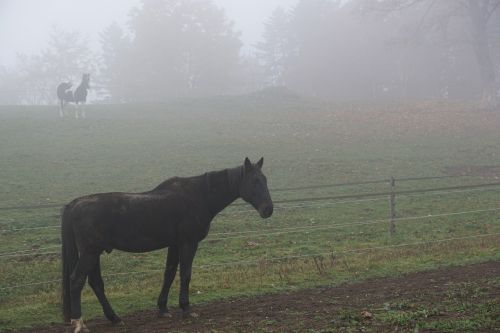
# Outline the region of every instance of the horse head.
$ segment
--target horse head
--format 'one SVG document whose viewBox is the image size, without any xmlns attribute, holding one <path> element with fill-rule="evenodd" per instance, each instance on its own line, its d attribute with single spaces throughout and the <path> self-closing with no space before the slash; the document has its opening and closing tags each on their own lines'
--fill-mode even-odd
<svg viewBox="0 0 500 333">
<path fill-rule="evenodd" d="M 263 159 L 262 157 L 256 164 L 252 164 L 247 156 L 244 161 L 243 172 L 243 176 L 239 189 L 241 198 L 252 205 L 259 213 L 262 218 L 267 218 L 271 216 L 273 212 L 273 203 L 268 189 L 266 176 L 262 173 Z"/>
</svg>

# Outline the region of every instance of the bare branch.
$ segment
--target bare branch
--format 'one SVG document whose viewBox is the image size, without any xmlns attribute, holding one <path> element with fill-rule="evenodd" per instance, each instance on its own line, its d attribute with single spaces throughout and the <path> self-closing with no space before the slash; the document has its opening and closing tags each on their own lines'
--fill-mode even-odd
<svg viewBox="0 0 500 333">
<path fill-rule="evenodd" d="M 370 4 L 366 5 L 366 9 L 370 11 L 386 12 L 387 13 L 403 10 L 410 8 L 419 3 L 427 1 L 428 0 L 388 0 L 376 2 L 370 0 L 365 2 Z"/>
<path fill-rule="evenodd" d="M 428 7 L 425 12 L 422 16 L 416 30 L 417 32 L 420 31 L 423 24 L 430 11 L 435 4 L 436 4 L 437 0 L 433 0 Z"/>
<path fill-rule="evenodd" d="M 491 9 L 487 12 L 486 17 L 486 22 L 488 22 L 492 15 L 500 6 L 500 0 L 497 0 L 493 5 Z"/>
</svg>

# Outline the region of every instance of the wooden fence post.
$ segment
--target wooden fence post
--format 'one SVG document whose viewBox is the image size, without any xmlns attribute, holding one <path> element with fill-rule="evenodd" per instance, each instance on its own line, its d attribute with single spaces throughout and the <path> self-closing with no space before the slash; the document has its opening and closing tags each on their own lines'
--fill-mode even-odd
<svg viewBox="0 0 500 333">
<path fill-rule="evenodd" d="M 390 206 L 389 227 L 389 233 L 392 237 L 395 233 L 395 220 L 396 216 L 395 209 L 395 178 L 391 176 L 390 183 Z"/>
</svg>

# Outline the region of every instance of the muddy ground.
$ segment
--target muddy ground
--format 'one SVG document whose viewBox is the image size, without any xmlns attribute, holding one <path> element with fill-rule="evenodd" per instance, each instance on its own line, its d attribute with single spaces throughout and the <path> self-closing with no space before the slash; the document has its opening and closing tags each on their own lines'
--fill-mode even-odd
<svg viewBox="0 0 500 333">
<path fill-rule="evenodd" d="M 363 282 L 311 289 L 247 298 L 232 299 L 194 306 L 193 310 L 199 314 L 198 318 L 182 319 L 178 310 L 172 310 L 172 318 L 157 318 L 155 311 L 146 311 L 123 317 L 125 326 L 112 326 L 103 320 L 94 320 L 86 323 L 91 332 L 274 332 L 460 332 L 464 331 L 481 332 L 500 332 L 500 282 L 500 262 L 488 262 L 479 264 L 408 274 L 400 277 L 368 280 Z M 70 327 L 62 325 L 55 325 L 47 327 L 26 330 L 21 332 L 71 332 Z"/>
</svg>

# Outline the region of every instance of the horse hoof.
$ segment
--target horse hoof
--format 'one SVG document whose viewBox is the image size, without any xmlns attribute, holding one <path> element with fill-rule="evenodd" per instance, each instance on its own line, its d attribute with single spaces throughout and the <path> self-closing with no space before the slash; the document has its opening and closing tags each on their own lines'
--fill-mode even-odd
<svg viewBox="0 0 500 333">
<path fill-rule="evenodd" d="M 90 332 L 88 328 L 86 326 L 81 318 L 77 319 L 72 319 L 71 321 L 71 325 L 75 327 L 73 333 L 86 333 Z"/>
<path fill-rule="evenodd" d="M 112 320 L 112 325 L 115 326 L 125 326 L 125 324 L 122 320 L 121 318 L 117 317 L 115 318 L 117 319 Z"/>
<path fill-rule="evenodd" d="M 184 319 L 193 318 L 197 318 L 200 316 L 197 313 L 193 312 L 183 312 L 183 315 L 182 315 Z"/>
<path fill-rule="evenodd" d="M 167 310 L 167 312 L 159 312 L 158 315 L 159 318 L 172 318 L 171 312 L 170 314 Z"/>
</svg>

